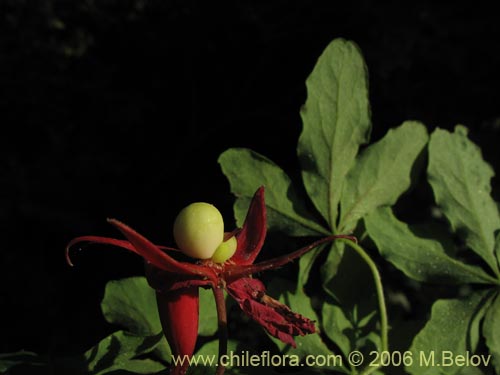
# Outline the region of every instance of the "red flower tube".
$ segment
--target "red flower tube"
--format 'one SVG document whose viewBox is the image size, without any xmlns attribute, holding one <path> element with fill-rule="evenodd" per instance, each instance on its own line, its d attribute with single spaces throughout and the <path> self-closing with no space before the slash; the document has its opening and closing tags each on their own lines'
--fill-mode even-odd
<svg viewBox="0 0 500 375">
<path fill-rule="evenodd" d="M 156 294 L 159 314 L 163 330 L 171 348 L 172 354 L 178 358 L 183 358 L 190 357 L 194 351 L 197 339 L 198 331 L 199 301 L 199 291 L 198 287 L 189 287 L 191 288 L 180 289 L 164 293 L 157 291 Z M 183 374 L 187 369 L 189 364 L 186 360 L 182 365 L 172 368 L 171 375 Z"/>
</svg>

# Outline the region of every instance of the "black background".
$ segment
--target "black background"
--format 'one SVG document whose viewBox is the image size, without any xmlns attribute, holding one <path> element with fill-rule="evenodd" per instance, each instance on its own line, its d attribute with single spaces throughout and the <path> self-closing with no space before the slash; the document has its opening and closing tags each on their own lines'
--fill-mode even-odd
<svg viewBox="0 0 500 375">
<path fill-rule="evenodd" d="M 72 237 L 89 234 L 120 237 L 104 220 L 116 216 L 156 242 L 172 245 L 171 225 L 178 210 L 194 200 L 216 203 L 231 226 L 233 197 L 216 161 L 219 154 L 231 146 L 249 147 L 267 156 L 292 174 L 297 174 L 296 142 L 301 129 L 299 110 L 306 97 L 304 82 L 322 51 L 333 38 L 342 37 L 356 41 L 362 50 L 369 68 L 374 140 L 408 118 L 423 121 L 431 131 L 435 126 L 451 129 L 458 122 L 471 128 L 471 138 L 482 146 L 485 158 L 497 169 L 500 120 L 500 28 L 497 11 L 469 3 L 422 1 L 415 2 L 325 1 L 162 1 L 130 0 L 44 1 L 0 0 L 0 165 L 1 169 L 0 210 L 2 245 L 0 252 L 0 353 L 22 349 L 58 355 L 82 352 L 112 330 L 102 319 L 99 306 L 106 280 L 143 274 L 142 262 L 136 256 L 100 246 L 75 255 L 76 268 L 65 265 L 64 246 Z"/>
</svg>

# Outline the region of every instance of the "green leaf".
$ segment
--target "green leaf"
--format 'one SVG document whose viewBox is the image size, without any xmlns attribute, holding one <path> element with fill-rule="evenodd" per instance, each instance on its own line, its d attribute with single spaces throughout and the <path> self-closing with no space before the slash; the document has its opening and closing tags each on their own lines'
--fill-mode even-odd
<svg viewBox="0 0 500 375">
<path fill-rule="evenodd" d="M 437 202 L 450 222 L 454 231 L 463 232 L 467 245 L 483 258 L 496 274 L 500 274 L 496 258 L 494 254 L 494 231 L 500 229 L 500 218 L 497 207 L 490 195 L 491 190 L 490 181 L 494 174 L 493 169 L 483 160 L 480 149 L 467 138 L 467 129 L 462 126 L 457 126 L 454 133 L 450 133 L 446 130 L 436 129 L 431 136 L 429 144 L 429 155 L 428 178 L 433 190 Z"/>
<path fill-rule="evenodd" d="M 322 269 L 322 274 L 324 282 L 323 289 L 333 298 L 332 302 L 327 301 L 323 306 L 322 313 L 323 320 L 322 324 L 326 334 L 341 350 L 346 357 L 352 350 L 359 350 L 368 356 L 371 351 L 376 350 L 381 338 L 377 338 L 378 331 L 376 327 L 377 307 L 376 293 L 373 283 L 373 276 L 369 268 L 359 254 L 349 248 L 344 253 L 338 271 L 333 276 Z"/>
<path fill-rule="evenodd" d="M 330 234 L 327 230 L 317 223 L 312 215 L 306 208 L 303 201 L 293 187 L 290 179 L 284 171 L 267 158 L 251 150 L 242 148 L 231 148 L 221 154 L 218 160 L 223 172 L 229 180 L 232 193 L 238 198 L 235 204 L 235 214 L 237 225 L 241 227 L 244 221 L 250 201 L 257 189 L 264 184 L 266 188 L 265 196 L 267 209 L 269 229 L 281 231 L 293 236 L 316 236 L 320 234 Z"/>
<path fill-rule="evenodd" d="M 381 338 L 375 330 L 374 318 L 377 311 L 373 311 L 364 316 L 360 315 L 356 305 L 352 311 L 348 311 L 342 306 L 328 302 L 324 302 L 322 310 L 322 323 L 323 330 L 332 341 L 341 351 L 344 356 L 344 362 L 348 363 L 347 359 L 350 353 L 354 351 L 361 351 L 367 358 L 371 357 L 374 351 L 380 352 L 381 348 Z"/>
<path fill-rule="evenodd" d="M 433 240 L 416 237 L 408 226 L 396 218 L 390 207 L 382 207 L 367 215 L 364 219 L 367 231 L 370 237 L 375 243 L 381 255 L 409 277 L 419 281 L 444 284 L 479 283 L 493 284 L 497 282 L 479 267 L 463 263 L 447 255 L 440 243 Z"/>
<path fill-rule="evenodd" d="M 322 328 L 323 330 L 330 340 L 338 346 L 344 356 L 347 356 L 353 349 L 351 340 L 348 335 L 353 329 L 352 324 L 345 314 L 340 306 L 326 302 L 322 306 Z"/>
<path fill-rule="evenodd" d="M 471 349 L 468 342 L 470 326 L 476 314 L 480 311 L 486 292 L 475 292 L 466 298 L 460 299 L 438 300 L 433 305 L 430 319 L 422 330 L 416 336 L 409 350 L 413 353 L 413 365 L 406 368 L 410 374 L 417 375 L 423 374 L 427 375 L 440 374 L 457 374 L 463 369 L 451 360 L 459 356 L 466 356 Z"/>
<path fill-rule="evenodd" d="M 200 361 L 199 365 L 215 367 L 217 363 L 218 359 L 219 340 L 217 339 L 206 343 L 197 351 L 193 357 L 199 359 Z M 241 351 L 238 350 L 239 342 L 235 340 L 228 340 L 227 345 L 227 354 L 230 355 L 232 351 L 233 353 L 240 354 Z"/>
<path fill-rule="evenodd" d="M 494 251 L 498 260 L 499 266 L 500 264 L 500 232 L 498 232 L 496 237 L 495 240 L 495 247 Z"/>
<path fill-rule="evenodd" d="M 477 367 L 469 366 L 464 367 L 458 371 L 458 375 L 484 375 L 483 371 L 481 371 L 481 369 Z"/>
<path fill-rule="evenodd" d="M 218 328 L 218 324 L 216 306 L 214 297 L 212 289 L 199 288 L 199 305 L 200 317 L 202 317 L 199 321 L 199 327 L 198 331 L 199 335 L 205 336 L 209 336 L 213 335 L 217 332 Z"/>
<path fill-rule="evenodd" d="M 344 250 L 345 247 L 343 243 L 339 242 L 334 242 L 330 247 L 328 252 L 327 257 L 324 263 L 321 267 L 321 276 L 324 284 L 329 284 L 332 278 L 334 278 L 338 270 L 340 264 L 343 258 Z"/>
<path fill-rule="evenodd" d="M 269 294 L 273 296 L 280 294 L 280 301 L 288 306 L 291 310 L 304 316 L 314 321 L 318 321 L 318 317 L 311 305 L 311 301 L 307 295 L 300 291 L 294 291 L 294 286 L 289 282 L 283 279 L 277 278 L 270 283 Z M 271 336 L 271 338 L 283 354 L 293 355 L 302 358 L 309 354 L 324 356 L 328 356 L 333 354 L 328 348 L 321 338 L 319 333 L 302 336 L 296 336 L 294 338 L 298 347 L 294 348 Z M 336 365 L 331 367 L 337 368 Z"/>
<path fill-rule="evenodd" d="M 218 361 L 218 340 L 214 340 L 204 344 L 195 354 L 192 358 L 192 362 L 189 369 L 187 373 L 191 375 L 209 375 L 214 374 Z M 228 339 L 228 348 L 235 346 L 234 341 Z"/>
<path fill-rule="evenodd" d="M 309 278 L 310 273 L 314 264 L 316 260 L 326 246 L 321 246 L 308 252 L 299 258 L 299 268 L 297 280 L 297 285 L 298 291 L 302 291 L 306 284 Z"/>
<path fill-rule="evenodd" d="M 132 277 L 108 282 L 106 286 L 103 300 L 101 304 L 101 308 L 106 321 L 112 324 L 116 324 L 125 327 L 132 333 L 137 335 L 148 336 L 154 335 L 162 332 L 161 324 L 158 313 L 155 292 L 148 284 L 146 278 L 142 277 Z M 170 360 L 170 347 L 164 337 L 161 344 L 156 351 L 157 356 L 164 360 Z"/>
<path fill-rule="evenodd" d="M 500 295 L 496 295 L 495 299 L 493 303 L 487 311 L 485 317 L 483 325 L 483 334 L 486 340 L 486 344 L 493 359 L 493 364 L 496 370 L 496 373 L 500 373 Z"/>
<path fill-rule="evenodd" d="M 344 311 L 348 310 L 353 311 L 358 306 L 363 306 L 366 310 L 360 311 L 360 314 L 366 315 L 372 312 L 376 307 L 376 293 L 373 283 L 373 276 L 365 261 L 353 250 L 349 248 L 345 250 L 340 262 L 336 271 L 324 267 L 327 263 L 321 268 L 321 275 L 323 283 L 323 289 L 336 301 L 343 305 Z M 344 244 L 338 243 L 340 245 L 344 246 Z"/>
<path fill-rule="evenodd" d="M 17 351 L 19 352 L 7 353 L 0 353 L 0 373 L 6 373 L 9 369 L 13 368 L 18 365 L 44 366 L 47 364 L 35 353 L 26 351 Z"/>
<path fill-rule="evenodd" d="M 154 290 L 150 287 L 144 277 L 133 277 L 124 279 L 108 282 L 106 286 L 103 300 L 101 304 L 101 308 L 106 321 L 110 323 L 120 325 L 126 328 L 132 333 L 140 335 L 149 335 L 156 334 L 162 330 L 158 314 L 155 294 Z"/>
<path fill-rule="evenodd" d="M 496 295 L 494 289 L 490 289 L 488 297 L 484 299 L 479 310 L 475 315 L 470 325 L 469 336 L 470 347 L 471 351 L 476 351 L 483 337 L 482 333 L 483 321 L 487 312 L 491 310 L 490 307 L 495 299 Z"/>
<path fill-rule="evenodd" d="M 345 177 L 352 166 L 360 145 L 368 141 L 371 128 L 368 94 L 367 71 L 362 55 L 358 47 L 353 42 L 337 39 L 327 46 L 306 82 L 308 97 L 301 111 L 303 130 L 298 142 L 298 154 L 303 168 L 302 175 L 306 189 L 318 210 L 327 221 L 332 229 L 336 228 L 336 220 L 338 213 L 338 207 Z"/>
<path fill-rule="evenodd" d="M 426 144 L 428 139 L 427 131 L 421 123 L 408 121 L 397 128 L 392 129 L 379 141 L 367 147 L 357 159 L 354 167 L 348 174 L 342 196 L 341 203 L 341 213 L 340 230 L 344 232 L 354 229 L 358 220 L 378 207 L 385 205 L 393 205 L 397 200 L 410 186 L 412 166 Z"/>
<path fill-rule="evenodd" d="M 137 358 L 153 351 L 162 341 L 163 335 L 159 334 L 152 336 L 137 336 L 124 331 L 118 331 L 107 337 L 101 341 L 94 347 L 87 351 L 84 356 L 87 363 L 88 371 L 93 375 L 100 375 L 109 374 L 119 370 L 125 370 L 127 374 L 152 374 L 166 369 L 166 365 L 150 358 Z"/>
</svg>

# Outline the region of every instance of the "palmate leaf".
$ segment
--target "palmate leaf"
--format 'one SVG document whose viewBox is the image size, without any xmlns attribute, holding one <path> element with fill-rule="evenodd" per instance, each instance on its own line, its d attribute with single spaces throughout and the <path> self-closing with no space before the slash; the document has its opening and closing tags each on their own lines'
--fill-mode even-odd
<svg viewBox="0 0 500 375">
<path fill-rule="evenodd" d="M 292 182 L 285 172 L 264 156 L 247 149 L 229 149 L 220 156 L 219 162 L 230 183 L 232 192 L 236 195 L 235 214 L 239 226 L 243 222 L 250 199 L 259 186 L 266 185 L 266 200 L 270 229 L 279 230 L 293 236 L 314 236 L 353 231 L 360 219 L 381 206 L 393 204 L 410 186 L 413 165 L 428 141 L 427 132 L 422 124 L 415 122 L 407 122 L 390 132 L 380 141 L 368 147 L 358 156 L 359 147 L 368 142 L 371 129 L 366 67 L 357 46 L 351 42 L 339 39 L 332 42 L 324 51 L 307 81 L 308 98 L 302 110 L 303 128 L 298 144 L 298 153 L 304 186 L 308 197 L 301 196 L 297 193 L 302 190 L 293 186 Z M 289 289 L 283 293 L 284 302 L 297 305 L 299 313 L 305 304 L 310 307 L 310 302 L 303 289 L 321 249 L 306 254 L 299 262 L 298 287 Z M 328 246 L 328 256 L 320 271 L 325 289 L 330 292 L 331 281 L 336 274 L 343 254 L 343 244 Z M 298 340 L 300 353 L 329 352 L 328 346 L 312 334 Z M 318 221 L 316 213 L 307 211 L 307 198 L 311 201 L 326 222 Z"/>
<path fill-rule="evenodd" d="M 338 210 L 344 178 L 353 164 L 360 145 L 367 142 L 371 128 L 368 96 L 366 67 L 358 47 L 352 42 L 337 38 L 324 51 L 307 81 L 308 98 L 301 112 L 303 123 L 303 130 L 299 139 L 297 151 L 302 168 L 303 182 L 309 197 L 328 224 L 329 228 L 325 228 L 305 207 L 304 198 L 299 196 L 286 173 L 268 159 L 258 153 L 245 149 L 229 149 L 220 156 L 219 162 L 230 183 L 232 192 L 236 195 L 235 212 L 238 224 L 241 225 L 250 199 L 257 188 L 262 185 L 267 187 L 266 202 L 268 208 L 270 229 L 279 230 L 293 236 L 314 236 L 336 233 Z"/>
<path fill-rule="evenodd" d="M 353 350 L 353 346 L 349 336 L 345 333 L 349 331 L 353 331 L 353 326 L 350 320 L 346 316 L 346 315 L 340 306 L 325 302 L 322 307 L 322 324 L 324 332 L 333 343 L 335 343 L 345 357 Z"/>
<path fill-rule="evenodd" d="M 311 270 L 318 257 L 324 248 L 324 246 L 321 246 L 312 250 L 300 257 L 299 262 L 299 267 L 297 281 L 297 291 L 301 291 L 304 292 L 304 287 L 308 281 Z"/>
<path fill-rule="evenodd" d="M 17 351 L 19 352 L 8 353 L 4 353 L 0 354 L 0 373 L 2 374 L 6 373 L 11 369 L 19 365 L 39 367 L 42 368 L 48 364 L 35 353 L 26 351 Z"/>
<path fill-rule="evenodd" d="M 120 325 L 126 328 L 132 333 L 139 335 L 153 335 L 158 333 L 162 330 L 157 308 L 156 301 L 155 292 L 148 284 L 144 277 L 132 277 L 119 280 L 113 280 L 107 283 L 101 307 L 105 319 L 110 323 Z"/>
<path fill-rule="evenodd" d="M 405 122 L 399 127 L 391 130 L 379 141 L 366 148 L 357 159 L 354 166 L 347 175 L 341 200 L 341 217 L 339 223 L 339 231 L 344 233 L 353 231 L 359 219 L 380 206 L 392 204 L 409 188 L 411 181 L 410 175 L 414 162 L 426 144 L 428 136 L 425 128 L 422 124 L 415 122 Z M 331 248 L 326 261 L 322 268 L 322 274 L 325 285 L 336 275 L 343 253 L 343 244 L 334 244 Z"/>
<path fill-rule="evenodd" d="M 219 340 L 217 339 L 208 342 L 202 345 L 198 351 L 196 352 L 194 356 L 199 358 L 201 363 L 198 365 L 212 366 L 213 368 L 217 364 L 217 360 L 219 347 Z M 240 344 L 237 340 L 228 340 L 227 345 L 227 352 L 229 353 L 233 352 L 237 352 Z M 203 363 L 203 357 L 207 357 L 206 358 Z"/>
<path fill-rule="evenodd" d="M 495 247 L 494 251 L 498 260 L 498 264 L 500 265 L 500 231 L 499 231 L 496 236 L 495 241 Z M 499 209 L 500 211 L 500 206 Z M 498 207 L 498 204 L 497 205 Z"/>
<path fill-rule="evenodd" d="M 154 351 L 157 357 L 165 361 L 170 361 L 170 348 L 164 336 L 163 337 L 161 324 L 158 313 L 155 294 L 154 290 L 149 286 L 145 277 L 132 277 L 119 280 L 113 280 L 107 283 L 103 300 L 101 303 L 101 309 L 106 320 L 110 323 L 118 325 L 125 328 L 131 333 L 140 336 L 151 336 L 160 334 L 161 340 L 161 344 L 157 345 Z"/>
<path fill-rule="evenodd" d="M 496 370 L 496 373 L 500 373 L 500 295 L 497 294 L 492 305 L 488 309 L 486 313 L 483 325 L 483 334 L 486 340 L 486 344 L 493 358 L 493 364 Z"/>
<path fill-rule="evenodd" d="M 155 335 L 162 332 L 162 329 L 158 313 L 155 294 L 154 290 L 149 286 L 145 277 L 133 277 L 109 282 L 107 283 L 104 296 L 101 306 L 105 319 L 110 323 L 119 325 L 126 328 L 131 333 L 141 336 L 148 336 Z M 206 336 L 214 335 L 217 331 L 217 320 L 215 303 L 212 291 L 200 288 L 199 293 L 199 299 L 200 313 L 204 316 L 199 321 L 199 335 Z M 160 358 L 170 361 L 170 352 L 168 344 L 163 337 L 162 345 L 158 345 L 156 352 Z"/>
<path fill-rule="evenodd" d="M 428 137 L 425 127 L 420 122 L 404 122 L 400 127 L 392 129 L 379 141 L 367 147 L 357 159 L 355 165 L 347 176 L 341 202 L 341 231 L 348 231 L 353 230 L 358 220 L 378 207 L 385 205 L 393 205 L 401 195 L 409 188 L 411 181 L 410 175 L 414 162 L 427 143 Z"/>
<path fill-rule="evenodd" d="M 302 168 L 303 181 L 310 199 L 327 222 L 327 227 L 316 218 L 314 213 L 309 212 L 305 205 L 306 197 L 301 197 L 285 172 L 271 161 L 258 153 L 247 149 L 229 149 L 220 156 L 219 162 L 231 185 L 231 190 L 237 198 L 234 208 L 238 225 L 242 225 L 252 195 L 260 185 L 265 185 L 269 229 L 283 232 L 293 236 L 315 236 L 336 233 L 338 210 L 344 178 L 353 164 L 360 145 L 367 142 L 371 128 L 368 96 L 366 67 L 358 47 L 352 42 L 338 39 L 329 44 L 321 56 L 306 83 L 308 92 L 307 101 L 301 112 L 303 123 L 303 130 L 298 143 L 298 153 Z M 299 288 L 307 281 L 310 268 L 321 250 L 316 250 L 300 263 Z M 343 246 L 330 246 L 327 264 L 329 272 L 334 275 L 342 255 Z"/>
<path fill-rule="evenodd" d="M 357 316 L 365 316 L 375 311 L 377 307 L 376 292 L 373 283 L 373 276 L 369 268 L 362 258 L 354 251 L 349 250 L 343 255 L 338 271 L 334 277 L 328 278 L 323 274 L 323 288 L 327 293 L 331 297 L 340 304 L 346 314 L 356 310 L 358 311 Z"/>
<path fill-rule="evenodd" d="M 364 221 L 368 233 L 377 246 L 382 256 L 407 275 L 415 280 L 425 282 L 445 284 L 456 284 L 471 283 L 494 284 L 495 280 L 479 267 L 463 263 L 449 256 L 444 250 L 440 243 L 434 240 L 417 237 L 406 224 L 396 218 L 389 207 L 382 207 L 365 217 Z"/>
<path fill-rule="evenodd" d="M 429 144 L 429 155 L 428 178 L 434 192 L 435 198 L 454 230 L 464 235 L 467 245 L 483 259 L 498 276 L 500 274 L 497 258 L 494 253 L 494 232 L 500 228 L 500 218 L 497 206 L 490 195 L 491 190 L 490 181 L 494 174 L 493 170 L 482 158 L 480 149 L 467 138 L 467 129 L 462 126 L 457 126 L 454 133 L 450 133 L 446 130 L 436 129 L 432 135 Z"/>
<path fill-rule="evenodd" d="M 101 375 L 114 373 L 120 370 L 127 374 L 153 374 L 165 370 L 166 366 L 160 362 L 149 358 L 140 358 L 144 355 L 153 351 L 162 341 L 163 335 L 159 334 L 154 336 L 139 336 L 123 331 L 119 331 L 112 334 L 101 341 L 95 346 L 86 352 L 84 356 L 87 363 L 88 373 L 94 375 Z"/>
<path fill-rule="evenodd" d="M 338 305 L 325 302 L 322 308 L 322 319 L 323 329 L 325 333 L 338 347 L 346 358 L 352 351 L 357 350 L 361 351 L 368 355 L 371 351 L 376 350 L 380 351 L 380 337 L 374 332 L 370 328 L 364 329 L 367 324 L 374 319 L 375 311 L 364 317 L 353 316 L 352 311 L 349 318 L 345 311 Z"/>
<path fill-rule="evenodd" d="M 487 306 L 487 291 L 478 291 L 463 299 L 438 300 L 433 305 L 430 319 L 425 326 L 417 335 L 413 341 L 410 350 L 413 354 L 413 365 L 406 368 L 411 375 L 458 374 L 463 368 L 450 362 L 449 357 L 461 355 L 465 356 L 470 349 L 470 330 L 471 324 L 477 314 L 482 314 L 481 310 Z M 421 360 L 423 355 L 425 359 Z"/>
<path fill-rule="evenodd" d="M 324 282 L 323 288 L 332 298 L 324 302 L 322 309 L 322 325 L 325 333 L 341 350 L 345 356 L 357 349 L 367 355 L 372 351 L 379 349 L 380 339 L 376 333 L 375 321 L 378 320 L 376 294 L 373 284 L 373 277 L 367 265 L 355 251 L 346 251 L 343 257 L 337 274 Z"/>
<path fill-rule="evenodd" d="M 274 297 L 280 296 L 279 301 L 287 305 L 291 310 L 304 316 L 314 321 L 318 321 L 318 316 L 312 307 L 310 298 L 300 290 L 295 290 L 293 284 L 283 279 L 277 278 L 269 285 L 268 294 Z M 294 348 L 273 337 L 270 337 L 283 354 L 293 355 L 302 358 L 309 354 L 313 353 L 315 355 L 333 358 L 332 357 L 334 353 L 330 350 L 322 339 L 319 333 L 316 333 L 303 336 L 298 336 L 294 337 L 298 348 Z M 340 361 L 331 361 L 331 366 L 325 366 L 325 368 L 336 368 L 343 372 L 346 370 L 342 367 Z"/>
<path fill-rule="evenodd" d="M 301 162 L 304 184 L 309 195 L 318 210 L 330 225 L 330 229 L 335 229 L 338 212 L 338 207 L 345 177 L 353 164 L 360 145 L 368 141 L 371 128 L 370 112 L 368 96 L 367 70 L 361 53 L 357 46 L 352 42 L 336 38 L 324 51 L 306 82 L 308 97 L 301 111 L 303 126 L 298 145 L 298 154 Z"/>
<path fill-rule="evenodd" d="M 318 333 L 315 333 L 304 336 L 296 336 L 295 340 L 297 344 L 297 348 L 288 347 L 286 348 L 281 348 L 284 353 L 295 354 L 302 358 L 303 357 L 308 354 L 313 353 L 320 355 L 328 356 L 332 353 L 323 341 Z M 292 309 L 292 311 L 298 312 L 311 320 L 318 321 L 318 317 L 312 307 L 309 297 L 303 293 L 290 290 L 283 293 L 280 299 L 280 301 L 284 303 Z M 280 341 L 278 346 L 282 346 Z"/>
<path fill-rule="evenodd" d="M 270 229 L 282 231 L 292 236 L 314 236 L 328 234 L 328 231 L 315 221 L 312 214 L 308 212 L 303 202 L 299 197 L 289 177 L 281 168 L 265 157 L 251 150 L 242 148 L 232 148 L 221 154 L 218 161 L 223 171 L 230 183 L 232 193 L 238 198 L 234 207 L 237 225 L 241 227 L 245 218 L 250 201 L 256 190 L 263 184 L 266 188 L 265 195 L 268 217 L 268 225 Z"/>
<path fill-rule="evenodd" d="M 188 371 L 188 375 L 210 375 L 214 374 L 218 361 L 219 340 L 217 339 L 208 342 L 202 345 L 192 358 L 195 362 L 192 363 Z M 236 357 L 241 354 L 241 350 L 239 350 L 239 342 L 234 340 L 228 340 L 227 345 L 227 354 L 230 359 L 231 353 L 236 353 Z M 228 366 L 226 369 L 225 374 L 229 375 L 240 374 L 237 367 Z M 235 359 L 234 362 L 238 362 Z"/>
<path fill-rule="evenodd" d="M 487 313 L 491 311 L 490 306 L 494 303 L 496 294 L 493 289 L 487 290 L 488 296 L 484 298 L 481 305 L 471 322 L 469 330 L 469 343 L 471 351 L 474 352 L 477 350 L 479 345 L 484 342 L 483 329 L 483 325 L 484 319 Z"/>
</svg>

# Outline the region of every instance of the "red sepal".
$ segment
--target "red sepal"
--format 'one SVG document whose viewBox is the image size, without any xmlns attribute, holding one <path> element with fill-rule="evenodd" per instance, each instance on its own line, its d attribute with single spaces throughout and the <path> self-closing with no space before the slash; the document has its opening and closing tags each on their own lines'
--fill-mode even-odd
<svg viewBox="0 0 500 375">
<path fill-rule="evenodd" d="M 237 249 L 231 260 L 233 262 L 240 265 L 248 265 L 253 263 L 258 255 L 263 246 L 267 231 L 266 208 L 264 196 L 264 187 L 260 187 L 254 195 L 250 204 L 244 224 L 242 228 L 237 234 Z"/>
<path fill-rule="evenodd" d="M 233 264 L 227 264 L 224 266 L 223 277 L 228 284 L 242 277 L 248 277 L 256 273 L 281 267 L 293 261 L 306 253 L 319 246 L 326 243 L 331 242 L 336 239 L 342 238 L 351 240 L 356 242 L 356 238 L 348 235 L 333 235 L 318 240 L 309 245 L 299 249 L 291 253 L 278 257 L 266 260 L 255 264 L 243 265 L 236 262 Z"/>
<path fill-rule="evenodd" d="M 217 281 L 217 277 L 214 271 L 206 267 L 186 262 L 181 262 L 176 260 L 165 253 L 160 248 L 128 226 L 115 219 L 108 219 L 109 222 L 122 232 L 122 233 L 130 242 L 141 256 L 146 260 L 155 266 L 165 271 L 179 275 L 193 275 L 211 280 L 216 285 Z"/>
</svg>

